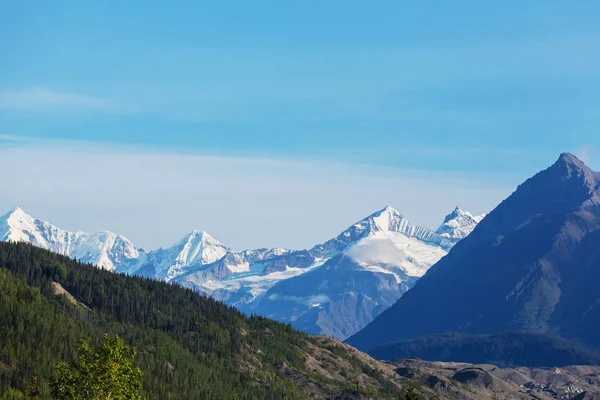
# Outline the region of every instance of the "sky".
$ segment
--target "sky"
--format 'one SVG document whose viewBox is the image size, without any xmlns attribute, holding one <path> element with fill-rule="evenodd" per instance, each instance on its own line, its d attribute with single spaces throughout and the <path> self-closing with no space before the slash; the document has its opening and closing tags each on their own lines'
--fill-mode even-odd
<svg viewBox="0 0 600 400">
<path fill-rule="evenodd" d="M 233 248 L 274 247 L 305 248 L 332 237 L 357 220 L 390 203 L 417 224 L 435 228 L 456 204 L 475 213 L 489 211 L 524 179 L 551 164 L 563 150 L 573 152 L 595 169 L 600 169 L 600 24 L 600 3 L 594 1 L 566 2 L 562 1 L 446 2 L 369 1 L 127 1 L 24 1 L 4 3 L 0 19 L 0 153 L 0 213 L 15 206 L 68 230 L 116 230 L 147 249 L 171 244 L 191 229 L 203 229 Z"/>
</svg>

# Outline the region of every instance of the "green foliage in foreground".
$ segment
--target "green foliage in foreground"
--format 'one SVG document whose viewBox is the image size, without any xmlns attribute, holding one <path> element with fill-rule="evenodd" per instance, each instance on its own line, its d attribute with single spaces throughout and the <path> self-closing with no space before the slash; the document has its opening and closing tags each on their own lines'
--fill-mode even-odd
<svg viewBox="0 0 600 400">
<path fill-rule="evenodd" d="M 63 361 L 59 362 L 55 369 L 55 374 L 50 384 L 52 396 L 58 400 L 141 400 L 141 379 L 142 373 L 140 369 L 133 366 L 133 361 L 136 351 L 134 347 L 128 346 L 117 336 L 112 338 L 105 334 L 104 340 L 98 349 L 94 349 L 84 340 L 80 341 L 78 357 L 70 363 Z"/>
</svg>

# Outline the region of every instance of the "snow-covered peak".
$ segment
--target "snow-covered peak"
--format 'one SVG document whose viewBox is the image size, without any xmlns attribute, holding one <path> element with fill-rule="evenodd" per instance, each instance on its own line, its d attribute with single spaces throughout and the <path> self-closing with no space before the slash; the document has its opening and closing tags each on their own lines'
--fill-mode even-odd
<svg viewBox="0 0 600 400">
<path fill-rule="evenodd" d="M 23 220 L 33 220 L 34 218 L 29 215 L 22 210 L 21 208 L 17 207 L 15 207 L 5 214 L 1 216 L 0 217 L 0 223 L 8 224 L 10 220 L 10 223 L 15 223 L 16 221 Z"/>
<path fill-rule="evenodd" d="M 212 238 L 206 231 L 202 230 L 193 230 L 186 236 L 198 236 L 202 237 L 204 236 Z"/>
<path fill-rule="evenodd" d="M 182 247 L 176 260 L 187 265 L 191 265 L 195 263 L 204 264 L 208 264 L 216 261 L 224 256 L 229 249 L 223 244 L 204 231 L 200 230 L 194 230 L 183 238 L 176 246 L 178 248 Z"/>
<path fill-rule="evenodd" d="M 135 267 L 143 254 L 143 250 L 139 249 L 126 237 L 107 231 L 92 233 L 65 231 L 47 222 L 34 218 L 17 207 L 0 218 L 0 241 L 26 242 L 45 249 L 77 259 L 83 262 L 87 262 L 112 271 L 119 270 L 128 271 Z"/>
<path fill-rule="evenodd" d="M 386 207 L 372 214 L 368 217 L 356 224 L 366 225 L 368 234 L 373 235 L 379 232 L 390 232 L 401 233 L 410 238 L 414 238 L 424 242 L 436 245 L 446 249 L 452 246 L 430 229 L 413 224 L 403 215 L 397 210 L 390 206 Z"/>
<path fill-rule="evenodd" d="M 378 211 L 359 221 L 343 232 L 337 237 L 311 249 L 311 253 L 317 257 L 328 258 L 335 254 L 343 251 L 352 244 L 368 236 L 386 233 L 399 233 L 409 238 L 414 238 L 422 242 L 440 247 L 447 250 L 453 245 L 446 239 L 430 229 L 414 225 L 398 211 L 391 206 L 387 206 Z"/>
<path fill-rule="evenodd" d="M 27 214 L 19 207 L 15 207 L 12 209 L 7 213 L 1 217 L 0 216 L 0 220 L 7 220 L 10 218 L 22 218 L 24 217 L 29 218 L 33 218 Z"/>
<path fill-rule="evenodd" d="M 43 248 L 64 254 L 66 254 L 67 244 L 71 238 L 69 232 L 63 231 L 48 223 L 34 218 L 17 207 L 0 218 L 0 240 L 4 241 L 27 242 Z"/>
<path fill-rule="evenodd" d="M 365 219 L 355 224 L 365 226 L 365 231 L 371 235 L 381 232 L 390 232 L 401 233 L 410 238 L 415 238 L 421 241 L 437 245 L 444 248 L 448 248 L 452 246 L 433 231 L 429 229 L 412 224 L 407 218 L 394 208 L 388 205 L 384 208 L 374 213 Z"/>
<path fill-rule="evenodd" d="M 170 280 L 184 271 L 187 267 L 210 264 L 215 262 L 225 256 L 230 249 L 203 230 L 195 230 L 184 236 L 178 243 L 166 249 L 160 249 L 150 253 L 150 259 L 155 264 L 156 276 L 161 279 Z"/>
<path fill-rule="evenodd" d="M 472 218 L 472 214 L 471 214 L 467 211 L 462 210 L 461 208 L 457 206 L 452 212 L 445 217 L 444 222 L 445 223 L 458 218 Z"/>
<path fill-rule="evenodd" d="M 416 237 L 422 240 L 430 241 L 434 233 L 428 229 L 411 224 L 409 220 L 396 209 L 388 205 L 384 208 L 372 214 L 365 219 L 356 223 L 368 226 L 367 227 L 367 231 L 371 234 L 378 232 L 399 232 L 411 237 Z"/>
<path fill-rule="evenodd" d="M 203 243 L 211 245 L 223 246 L 221 243 L 205 231 L 201 230 L 194 230 L 187 234 L 182 238 L 178 244 L 186 243 L 192 241 L 196 241 L 199 243 Z"/>
<path fill-rule="evenodd" d="M 399 229 L 403 221 L 408 222 L 403 215 L 399 213 L 396 209 L 388 205 L 384 208 L 374 213 L 369 217 L 367 219 L 371 228 L 371 231 L 395 231 Z"/>
<path fill-rule="evenodd" d="M 19 207 L 15 207 L 5 214 L 0 217 L 0 240 L 5 241 L 11 240 L 12 241 L 18 241 L 16 237 L 15 238 L 16 233 L 12 226 L 32 225 L 33 218 L 22 211 Z"/>
<path fill-rule="evenodd" d="M 456 207 L 451 213 L 446 216 L 442 225 L 436 231 L 439 235 L 445 238 L 453 244 L 455 244 L 469 235 L 476 226 L 486 215 L 486 214 L 475 216 L 468 212 Z"/>
</svg>

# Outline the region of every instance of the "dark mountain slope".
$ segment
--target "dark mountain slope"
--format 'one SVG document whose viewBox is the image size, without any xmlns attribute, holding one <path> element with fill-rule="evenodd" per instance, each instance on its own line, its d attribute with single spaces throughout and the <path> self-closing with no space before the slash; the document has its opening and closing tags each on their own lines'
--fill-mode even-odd
<svg viewBox="0 0 600 400">
<path fill-rule="evenodd" d="M 138 347 L 136 360 L 144 373 L 143 380 L 144 399 L 294 399 L 339 397 L 344 398 L 395 398 L 403 393 L 401 386 L 404 380 L 393 373 L 394 369 L 332 339 L 310 336 L 293 330 L 290 326 L 261 317 L 246 317 L 238 311 L 184 288 L 143 278 L 114 274 L 26 244 L 0 243 L 0 398 L 14 398 L 25 389 L 33 374 L 37 372 L 45 383 L 54 365 L 58 360 L 70 360 L 75 354 L 78 340 L 84 338 L 96 344 L 106 332 L 120 335 L 128 343 Z M 49 398 L 47 389 L 42 399 Z"/>
<path fill-rule="evenodd" d="M 600 336 L 596 334 L 600 328 L 600 285 L 596 285 L 600 269 L 598 250 L 600 246 L 600 176 L 571 154 L 563 154 L 555 164 L 526 181 L 483 220 L 468 237 L 460 242 L 422 278 L 393 306 L 382 314 L 362 331 L 349 339 L 349 343 L 363 350 L 369 350 L 384 343 L 446 332 L 457 332 L 483 334 L 522 330 L 557 334 L 594 346 L 600 345 Z"/>
</svg>

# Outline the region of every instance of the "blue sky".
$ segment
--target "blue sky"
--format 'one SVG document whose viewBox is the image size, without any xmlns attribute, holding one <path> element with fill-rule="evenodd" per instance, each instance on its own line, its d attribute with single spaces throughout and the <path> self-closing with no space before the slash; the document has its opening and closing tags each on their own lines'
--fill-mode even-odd
<svg viewBox="0 0 600 400">
<path fill-rule="evenodd" d="M 169 2 L 135 1 L 67 2 L 20 1 L 4 4 L 0 25 L 0 147 L 33 152 L 43 148 L 58 150 L 102 147 L 106 160 L 125 151 L 186 156 L 270 160 L 274 168 L 291 161 L 304 165 L 292 175 L 308 179 L 313 163 L 343 165 L 371 176 L 373 170 L 400 179 L 419 177 L 419 190 L 446 174 L 470 185 L 489 187 L 494 194 L 466 205 L 478 212 L 491 208 L 509 188 L 555 160 L 561 151 L 573 151 L 598 170 L 600 107 L 600 3 L 594 1 L 568 2 L 561 1 L 495 2 L 466 1 L 421 3 L 400 1 L 194 1 Z M 434 225 L 451 201 L 463 199 L 450 195 L 433 211 L 403 202 L 403 191 L 371 200 L 381 207 L 389 202 L 428 225 Z M 339 230 L 373 206 L 365 201 L 328 222 L 323 236 Z M 60 221 L 69 218 L 23 193 L 0 201 L 25 204 Z M 197 225 L 208 225 L 228 237 L 233 222 L 222 219 L 220 224 L 199 213 Z M 321 238 L 290 234 L 284 245 L 303 245 Z M 249 199 L 230 206 L 262 214 Z M 239 247 L 253 246 L 240 235 L 231 238 Z M 316 212 L 317 203 L 298 214 L 298 220 Z M 183 226 L 178 225 L 161 240 L 170 241 Z M 135 236 L 139 234 L 130 225 L 117 226 Z M 332 205 L 322 199 L 322 218 Z M 206 171 L 188 178 L 200 182 Z M 90 227 L 100 225 L 90 219 L 81 222 Z M 278 240 L 264 235 L 267 245 Z M 202 207 L 215 208 L 215 204 L 206 201 Z M 319 191 L 304 196 L 318 199 Z M 152 246 L 159 240 L 144 239 Z M 159 205 L 147 212 L 157 214 Z M 273 217 L 273 227 L 281 217 Z"/>
</svg>

